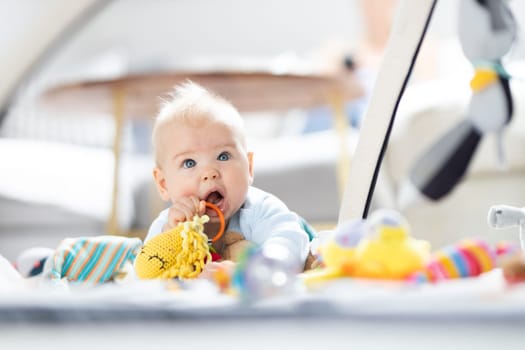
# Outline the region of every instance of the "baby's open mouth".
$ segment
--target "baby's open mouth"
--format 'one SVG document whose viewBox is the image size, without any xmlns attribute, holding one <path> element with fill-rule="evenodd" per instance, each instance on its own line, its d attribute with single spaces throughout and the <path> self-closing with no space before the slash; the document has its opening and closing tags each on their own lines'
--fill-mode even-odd
<svg viewBox="0 0 525 350">
<path fill-rule="evenodd" d="M 215 192 L 211 192 L 206 198 L 205 201 L 217 205 L 220 203 L 223 198 L 223 196 L 217 191 L 213 191 Z"/>
<path fill-rule="evenodd" d="M 211 203 L 215 205 L 220 209 L 223 210 L 223 208 L 221 207 L 223 199 L 224 198 L 220 192 L 216 191 L 214 191 L 209 194 L 205 199 L 205 201 Z M 207 209 L 205 213 L 209 216 L 217 216 L 217 213 L 213 210 Z"/>
</svg>

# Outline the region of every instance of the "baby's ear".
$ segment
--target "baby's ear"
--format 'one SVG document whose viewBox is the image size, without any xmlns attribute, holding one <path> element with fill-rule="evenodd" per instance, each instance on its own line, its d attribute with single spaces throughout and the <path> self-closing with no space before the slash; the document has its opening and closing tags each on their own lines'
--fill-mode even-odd
<svg viewBox="0 0 525 350">
<path fill-rule="evenodd" d="M 166 201 L 170 200 L 169 194 L 167 189 L 166 186 L 166 179 L 164 173 L 159 167 L 155 167 L 153 171 L 153 175 L 156 186 L 160 196 L 164 201 Z"/>
<path fill-rule="evenodd" d="M 247 155 L 248 160 L 249 172 L 252 182 L 253 182 L 254 175 L 253 166 L 253 152 L 248 152 Z"/>
</svg>

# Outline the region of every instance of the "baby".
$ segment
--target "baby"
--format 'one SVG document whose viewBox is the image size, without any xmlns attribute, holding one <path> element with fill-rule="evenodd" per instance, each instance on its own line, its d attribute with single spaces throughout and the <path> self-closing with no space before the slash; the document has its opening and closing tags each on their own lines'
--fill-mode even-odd
<svg viewBox="0 0 525 350">
<path fill-rule="evenodd" d="M 160 213 L 150 227 L 145 242 L 153 237 L 174 227 L 181 222 L 192 219 L 194 215 L 208 215 L 211 219 L 205 226 L 205 231 L 209 238 L 213 238 L 218 232 L 220 223 L 216 212 L 205 207 L 205 202 L 214 203 L 222 212 L 226 222 L 226 232 L 238 232 L 248 241 L 258 246 L 275 245 L 286 247 L 290 253 L 293 263 L 302 270 L 309 251 L 309 237 L 302 225 L 301 219 L 275 196 L 252 186 L 254 177 L 253 162 L 253 153 L 247 150 L 243 119 L 231 103 L 190 81 L 176 87 L 170 100 L 165 102 L 156 119 L 153 129 L 152 138 L 156 164 L 153 171 L 154 180 L 161 198 L 171 202 L 171 206 Z M 224 239 L 222 238 L 213 243 L 215 249 L 220 255 L 224 248 Z M 223 264 L 231 266 L 231 262 L 208 263 L 205 271 L 216 268 Z"/>
</svg>

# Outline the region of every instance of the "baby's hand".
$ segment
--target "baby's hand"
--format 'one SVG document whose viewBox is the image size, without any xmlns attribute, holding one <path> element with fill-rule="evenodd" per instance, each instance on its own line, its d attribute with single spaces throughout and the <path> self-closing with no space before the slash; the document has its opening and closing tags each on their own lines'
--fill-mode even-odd
<svg viewBox="0 0 525 350">
<path fill-rule="evenodd" d="M 173 202 L 173 203 L 169 210 L 168 217 L 168 222 L 163 226 L 163 231 L 169 230 L 177 226 L 179 223 L 193 219 L 194 215 L 203 215 L 206 209 L 205 205 L 205 201 L 199 199 L 196 197 L 193 196 L 181 198 Z"/>
<path fill-rule="evenodd" d="M 210 279 L 211 280 L 216 280 L 218 276 L 222 276 L 222 275 L 226 276 L 231 277 L 234 271 L 236 265 L 233 261 L 227 260 L 223 260 L 225 261 L 207 263 L 198 278 Z"/>
<path fill-rule="evenodd" d="M 311 262 L 310 269 L 314 269 L 321 268 L 325 267 L 324 263 L 320 260 L 316 258 Z"/>
<path fill-rule="evenodd" d="M 229 260 L 225 260 L 220 262 L 211 262 L 205 265 L 205 266 L 199 277 L 200 278 L 208 280 L 215 284 L 221 292 L 225 292 L 230 288 L 231 284 L 232 277 L 234 273 L 236 264 Z"/>
</svg>

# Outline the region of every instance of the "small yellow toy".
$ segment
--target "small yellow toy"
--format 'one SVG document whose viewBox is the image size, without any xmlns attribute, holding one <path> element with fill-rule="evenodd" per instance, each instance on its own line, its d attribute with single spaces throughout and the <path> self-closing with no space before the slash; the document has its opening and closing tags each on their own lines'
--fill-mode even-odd
<svg viewBox="0 0 525 350">
<path fill-rule="evenodd" d="M 324 275 L 336 277 L 352 275 L 354 269 L 356 265 L 356 247 L 365 234 L 368 229 L 365 220 L 355 220 L 346 223 L 335 231 L 332 239 L 319 247 L 320 260 L 325 268 Z"/>
<path fill-rule="evenodd" d="M 359 220 L 348 223 L 337 230 L 333 238 L 319 249 L 324 268 L 305 273 L 305 283 L 343 277 L 348 277 L 382 279 L 396 280 L 405 279 L 415 272 L 422 269 L 428 261 L 430 254 L 430 244 L 422 240 L 416 240 L 408 235 L 408 225 L 398 212 L 388 210 L 377 210 L 369 221 Z"/>
<path fill-rule="evenodd" d="M 379 211 L 377 216 L 379 220 L 373 229 L 376 231 L 376 237 L 372 238 L 365 238 L 360 241 L 356 249 L 357 262 L 352 276 L 366 278 L 393 279 L 397 280 L 405 279 L 415 271 L 422 269 L 430 257 L 430 245 L 427 241 L 415 239 L 409 236 L 409 229 L 407 224 L 404 220 L 397 212 L 389 211 Z"/>
<path fill-rule="evenodd" d="M 195 278 L 201 273 L 206 263 L 212 260 L 208 239 L 204 231 L 204 224 L 210 220 L 206 214 L 201 217 L 195 215 L 193 220 L 181 223 L 173 229 L 155 236 L 145 244 L 135 261 L 135 271 L 137 276 L 142 279 L 148 279 Z M 219 208 L 209 202 L 205 205 L 217 211 L 221 226 L 219 232 L 211 241 L 216 241 L 223 235 L 225 223 L 224 218 Z"/>
</svg>

